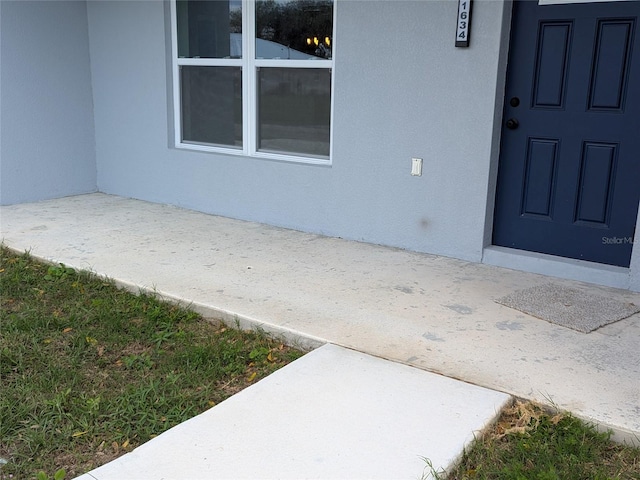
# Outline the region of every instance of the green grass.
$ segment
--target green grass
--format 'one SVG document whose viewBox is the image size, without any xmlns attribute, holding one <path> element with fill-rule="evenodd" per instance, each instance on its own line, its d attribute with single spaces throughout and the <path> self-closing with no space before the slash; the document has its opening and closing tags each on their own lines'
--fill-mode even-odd
<svg viewBox="0 0 640 480">
<path fill-rule="evenodd" d="M 640 479 L 640 450 L 612 442 L 608 433 L 598 432 L 594 426 L 585 423 L 569 414 L 550 412 L 533 403 L 516 401 L 513 406 L 504 410 L 497 423 L 465 453 L 457 469 L 444 478 L 448 480 L 577 480 Z"/>
<path fill-rule="evenodd" d="M 35 261 L 27 254 L 17 255 L 0 246 L 0 374 L 2 389 L 0 396 L 0 457 L 10 460 L 0 471 L 0 479 L 34 478 L 41 470 L 51 477 L 62 467 L 70 479 L 129 451 L 166 430 L 202 412 L 303 354 L 261 333 L 242 331 L 207 321 L 187 309 L 163 302 L 151 295 L 134 295 L 116 287 L 112 282 L 86 272 L 78 272 L 63 265 L 52 266 Z"/>
</svg>

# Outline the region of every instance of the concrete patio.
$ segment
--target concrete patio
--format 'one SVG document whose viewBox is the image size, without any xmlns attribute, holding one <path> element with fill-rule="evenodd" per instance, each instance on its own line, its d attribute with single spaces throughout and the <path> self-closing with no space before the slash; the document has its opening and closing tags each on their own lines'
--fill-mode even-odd
<svg viewBox="0 0 640 480">
<path fill-rule="evenodd" d="M 1 207 L 1 236 L 5 245 L 56 262 L 106 275 L 133 289 L 146 288 L 191 305 L 208 317 L 215 317 L 281 334 L 302 347 L 313 348 L 329 343 L 511 395 L 553 404 L 613 431 L 617 440 L 637 443 L 640 436 L 640 313 L 586 334 L 561 327 L 498 304 L 494 300 L 517 290 L 550 282 L 639 305 L 640 294 L 485 265 L 293 231 L 198 213 L 193 211 L 102 194 L 91 194 L 41 202 Z"/>
</svg>

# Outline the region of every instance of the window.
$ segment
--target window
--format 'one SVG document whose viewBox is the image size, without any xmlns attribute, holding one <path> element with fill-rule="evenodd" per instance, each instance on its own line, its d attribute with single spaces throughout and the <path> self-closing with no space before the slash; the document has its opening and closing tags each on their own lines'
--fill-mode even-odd
<svg viewBox="0 0 640 480">
<path fill-rule="evenodd" d="M 313 163 L 330 163 L 331 145 L 334 4 L 332 0 L 175 0 L 172 4 L 173 62 L 176 147 Z"/>
</svg>

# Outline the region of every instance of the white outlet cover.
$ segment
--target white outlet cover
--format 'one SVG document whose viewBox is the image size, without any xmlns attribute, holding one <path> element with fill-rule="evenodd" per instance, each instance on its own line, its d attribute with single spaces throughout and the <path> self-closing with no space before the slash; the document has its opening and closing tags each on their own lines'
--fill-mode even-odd
<svg viewBox="0 0 640 480">
<path fill-rule="evenodd" d="M 421 176 L 422 174 L 422 164 L 423 160 L 420 158 L 412 158 L 412 166 L 411 175 L 416 176 Z"/>
</svg>

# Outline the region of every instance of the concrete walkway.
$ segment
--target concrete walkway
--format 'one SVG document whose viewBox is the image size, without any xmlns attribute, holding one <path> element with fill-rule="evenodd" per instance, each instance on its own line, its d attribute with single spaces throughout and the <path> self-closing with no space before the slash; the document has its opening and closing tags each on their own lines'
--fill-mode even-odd
<svg viewBox="0 0 640 480">
<path fill-rule="evenodd" d="M 283 333 L 307 348 L 330 343 L 513 395 L 550 403 L 615 431 L 616 439 L 630 441 L 640 439 L 640 315 L 635 315 L 587 334 L 560 327 L 498 304 L 494 300 L 516 290 L 551 282 L 639 304 L 640 294 L 451 259 L 325 237 L 207 215 L 177 208 L 101 194 L 92 194 L 37 203 L 1 207 L 1 234 L 7 246 L 58 262 L 106 275 L 134 288 L 145 287 L 192 304 L 208 317 L 217 315 L 245 326 L 260 325 L 266 330 Z"/>
<path fill-rule="evenodd" d="M 78 480 L 106 480 L 289 479 L 358 479 L 375 480 L 431 478 L 429 464 L 438 471 L 449 467 L 473 439 L 473 435 L 490 421 L 509 399 L 507 395 L 333 345 L 326 344 L 204 413 L 179 425 L 123 456 L 78 478 Z"/>
</svg>

